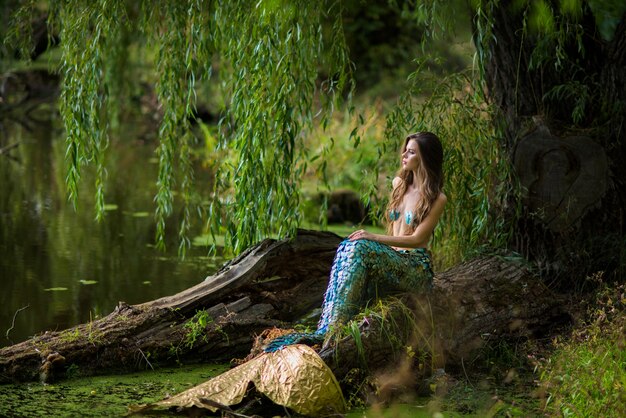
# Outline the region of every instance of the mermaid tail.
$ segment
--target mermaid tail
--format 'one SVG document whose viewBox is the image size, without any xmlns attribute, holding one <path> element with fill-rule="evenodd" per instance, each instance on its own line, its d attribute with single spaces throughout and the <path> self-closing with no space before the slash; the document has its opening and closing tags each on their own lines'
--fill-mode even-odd
<svg viewBox="0 0 626 418">
<path fill-rule="evenodd" d="M 264 348 L 264 352 L 275 352 L 287 346 L 297 344 L 305 344 L 311 346 L 323 343 L 324 339 L 324 334 L 312 333 L 295 332 L 295 333 L 286 334 L 273 339 Z"/>
<path fill-rule="evenodd" d="M 398 251 L 384 244 L 368 240 L 344 240 L 339 246 L 331 270 L 330 279 L 324 299 L 321 318 L 318 323 L 317 333 L 325 333 L 331 325 L 350 320 L 370 300 L 382 297 L 395 292 L 421 291 L 430 288 L 433 276 L 429 254 L 426 249 L 420 248 L 408 251 Z"/>
<path fill-rule="evenodd" d="M 301 343 L 312 345 L 323 342 L 325 335 L 331 326 L 349 321 L 370 300 L 396 292 L 421 291 L 430 289 L 433 275 L 429 252 L 423 248 L 398 251 L 384 244 L 368 240 L 344 240 L 339 246 L 331 270 L 329 282 L 322 307 L 322 313 L 315 333 L 294 333 L 281 336 L 271 341 L 264 350 L 270 353 L 288 345 Z"/>
</svg>

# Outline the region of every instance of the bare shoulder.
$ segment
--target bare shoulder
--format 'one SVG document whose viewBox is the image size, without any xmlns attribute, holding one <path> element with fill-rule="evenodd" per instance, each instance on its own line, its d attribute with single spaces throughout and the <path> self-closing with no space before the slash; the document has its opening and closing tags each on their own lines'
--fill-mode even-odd
<svg viewBox="0 0 626 418">
<path fill-rule="evenodd" d="M 434 210 L 440 213 L 442 212 L 444 207 L 446 204 L 447 200 L 447 196 L 443 193 L 441 192 L 434 201 L 432 206 Z"/>
<path fill-rule="evenodd" d="M 400 184 L 402 181 L 400 177 L 396 176 L 392 181 L 392 183 L 393 189 L 397 188 Z"/>
<path fill-rule="evenodd" d="M 433 215 L 435 219 L 438 219 L 442 214 L 447 201 L 447 197 L 444 193 L 440 193 L 432 204 L 431 211 L 432 217 Z"/>
</svg>

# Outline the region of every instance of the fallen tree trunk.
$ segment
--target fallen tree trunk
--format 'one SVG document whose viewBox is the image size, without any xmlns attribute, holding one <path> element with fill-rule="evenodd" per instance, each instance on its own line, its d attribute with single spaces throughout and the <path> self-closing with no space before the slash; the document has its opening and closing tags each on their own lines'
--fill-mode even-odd
<svg viewBox="0 0 626 418">
<path fill-rule="evenodd" d="M 430 294 L 402 298 L 402 304 L 394 303 L 380 309 L 375 309 L 373 314 L 364 316 L 360 321 L 360 344 L 351 336 L 345 337 L 336 345 L 323 349 L 320 354 L 340 381 L 353 370 L 363 368 L 376 373 L 390 373 L 403 380 L 403 367 L 410 367 L 415 377 L 418 361 L 423 377 L 438 368 L 455 371 L 472 368 L 474 364 L 479 365 L 480 355 L 488 345 L 545 337 L 550 331 L 571 319 L 564 309 L 564 303 L 520 262 L 495 256 L 474 259 L 436 275 L 433 290 Z M 407 365 L 407 349 L 414 360 Z M 411 314 L 407 315 L 406 306 L 411 308 Z M 354 355 L 360 351 L 364 352 L 362 356 Z"/>
<path fill-rule="evenodd" d="M 253 247 L 198 285 L 172 296 L 133 306 L 121 302 L 107 317 L 60 332 L 49 331 L 18 344 L 0 349 L 0 383 L 64 378 L 68 366 L 82 375 L 88 375 L 137 370 L 152 366 L 198 361 L 219 362 L 245 356 L 250 350 L 254 336 L 271 327 L 291 327 L 294 322 L 321 304 L 333 256 L 341 238 L 331 233 L 300 230 L 294 239 L 278 241 L 268 239 Z M 472 356 L 485 340 L 492 338 L 529 336 L 543 329 L 562 313 L 556 300 L 538 279 L 521 266 L 498 258 L 473 260 L 441 274 L 435 278 L 435 290 L 426 298 L 422 298 L 414 318 L 418 331 L 433 336 L 428 344 L 436 344 L 436 362 L 452 366 Z M 363 323 L 362 336 L 369 364 L 381 366 L 389 358 L 387 330 L 373 321 Z M 354 339 L 342 338 L 334 350 L 324 349 L 321 354 L 340 379 L 352 368 L 362 366 L 354 352 Z M 409 343 L 410 334 L 399 337 L 400 344 Z"/>
</svg>

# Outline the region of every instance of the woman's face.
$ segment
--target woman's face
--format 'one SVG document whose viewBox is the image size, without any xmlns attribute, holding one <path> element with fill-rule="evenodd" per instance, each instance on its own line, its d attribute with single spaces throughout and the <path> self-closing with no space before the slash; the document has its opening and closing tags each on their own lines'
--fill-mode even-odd
<svg viewBox="0 0 626 418">
<path fill-rule="evenodd" d="M 402 158 L 401 160 L 403 170 L 415 171 L 420 166 L 421 158 L 419 152 L 419 147 L 417 141 L 411 138 L 407 143 L 403 153 L 402 154 Z"/>
</svg>

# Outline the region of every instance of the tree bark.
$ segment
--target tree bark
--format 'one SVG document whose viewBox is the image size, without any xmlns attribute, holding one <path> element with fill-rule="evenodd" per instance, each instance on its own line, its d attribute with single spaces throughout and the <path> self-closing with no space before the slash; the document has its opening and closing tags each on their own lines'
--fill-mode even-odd
<svg viewBox="0 0 626 418">
<path fill-rule="evenodd" d="M 585 1 L 581 2 L 581 13 L 577 18 L 561 13 L 558 8 L 552 8 L 560 35 L 543 34 L 531 28 L 528 16 L 532 15 L 532 2 L 521 6 L 512 1 L 488 2 L 489 35 L 476 39 L 485 56 L 484 74 L 490 99 L 500 111 L 499 129 L 501 142 L 522 185 L 521 214 L 511 208 L 519 208 L 517 202 L 510 202 L 507 213 L 516 223 L 511 248 L 533 261 L 540 267 L 542 275 L 558 281 L 569 289 L 573 280 L 582 287 L 586 276 L 601 271 L 618 276 L 623 246 L 615 244 L 624 240 L 626 226 L 623 221 L 626 204 L 626 169 L 623 163 L 626 153 L 624 122 L 626 115 L 626 52 L 626 15 L 622 16 L 611 39 L 602 38 L 593 13 L 601 13 Z"/>
<path fill-rule="evenodd" d="M 294 321 L 321 304 L 333 256 L 341 239 L 335 234 L 301 230 L 295 238 L 281 241 L 266 240 L 248 250 L 201 283 L 178 294 L 142 304 L 131 306 L 122 302 L 107 317 L 60 332 L 47 331 L 26 341 L 0 350 L 0 382 L 43 380 L 48 381 L 64 377 L 69 367 L 83 375 L 131 371 L 157 365 L 162 366 L 179 362 L 221 362 L 248 355 L 255 336 L 270 327 L 291 327 Z M 491 339 L 530 337 L 564 315 L 557 300 L 534 275 L 521 265 L 501 258 L 493 257 L 474 260 L 437 275 L 433 292 L 420 298 L 416 304 L 405 298 L 408 306 L 415 305 L 414 326 L 391 329 L 373 320 L 362 322 L 362 335 L 368 364 L 372 370 L 388 363 L 392 351 L 406 344 L 414 344 L 418 350 L 426 350 L 424 344 L 429 344 L 437 364 L 453 367 L 476 356 L 483 344 Z M 341 379 L 353 368 L 365 366 L 354 353 L 354 339 L 347 337 L 340 340 L 334 349 L 323 349 L 321 355 Z M 205 325 L 193 343 L 189 344 L 194 314 L 205 309 L 212 320 Z M 396 307 L 389 312 L 401 324 L 401 309 Z M 419 341 L 414 339 L 417 334 L 428 336 Z M 389 331 L 397 333 L 397 338 L 389 338 Z M 395 347 L 388 345 L 395 339 Z"/>
<path fill-rule="evenodd" d="M 541 337 L 570 319 L 558 298 L 533 274 L 518 260 L 508 260 L 502 257 L 493 256 L 478 258 L 459 265 L 435 276 L 433 292 L 406 300 L 408 306 L 412 307 L 413 317 L 408 319 L 402 307 L 394 306 L 382 322 L 366 317 L 361 324 L 362 330 L 361 339 L 365 354 L 364 359 L 353 354 L 359 352 L 353 337 L 345 337 L 338 346 L 322 350 L 321 355 L 340 380 L 354 369 L 361 367 L 380 373 L 388 369 L 402 368 L 407 346 L 411 346 L 414 357 L 428 359 L 422 364 L 426 371 L 444 367 L 448 370 L 472 369 L 472 365 L 478 365 L 481 354 L 489 344 L 516 341 Z M 403 331 L 395 333 L 402 336 L 401 341 L 391 341 L 388 331 L 383 328 L 390 323 L 397 323 Z"/>
</svg>

